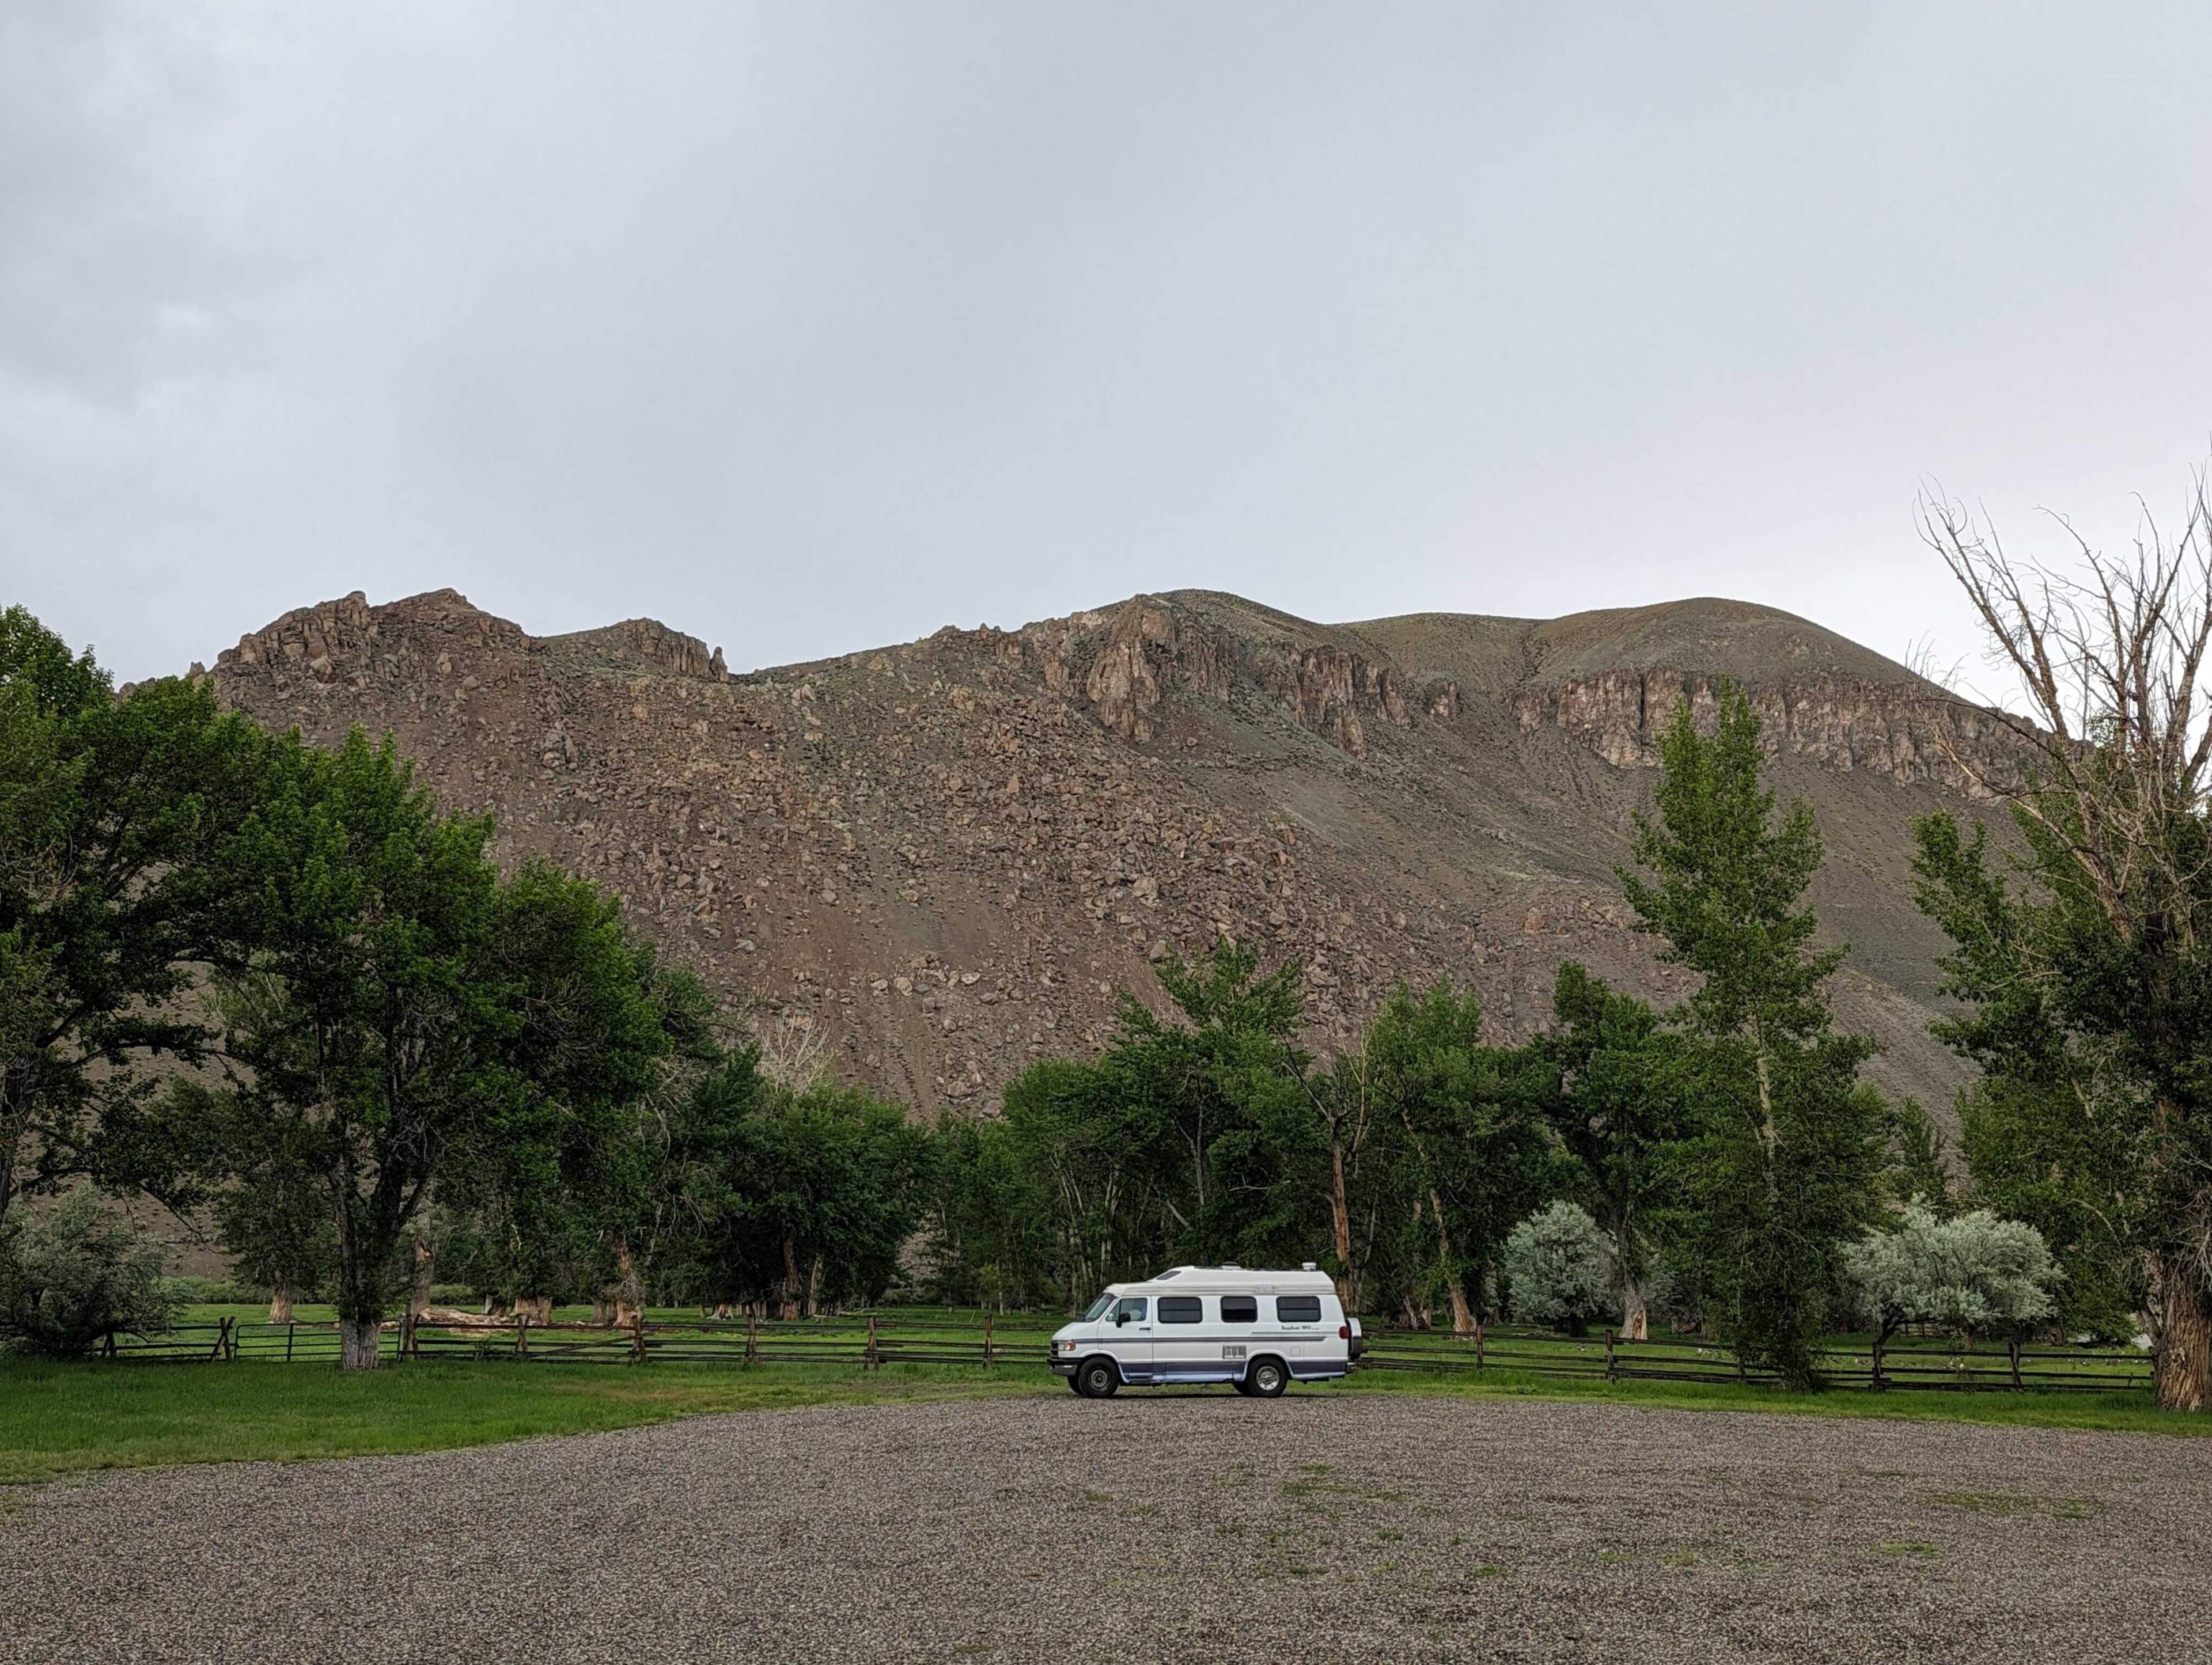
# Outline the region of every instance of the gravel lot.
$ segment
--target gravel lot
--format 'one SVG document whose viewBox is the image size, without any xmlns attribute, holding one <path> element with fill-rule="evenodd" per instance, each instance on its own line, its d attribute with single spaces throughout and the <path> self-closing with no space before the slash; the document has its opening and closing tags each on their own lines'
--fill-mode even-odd
<svg viewBox="0 0 2212 1665">
<path fill-rule="evenodd" d="M 1307 1392 L 1262 1403 L 1224 1395 L 1029 1400 L 766 1413 L 425 1456 L 138 1472 L 58 1484 L 0 1501 L 0 1661 L 254 1661 L 1225 1660 L 2006 1661 L 2173 1661 L 2212 1658 L 2212 1440 Z"/>
</svg>

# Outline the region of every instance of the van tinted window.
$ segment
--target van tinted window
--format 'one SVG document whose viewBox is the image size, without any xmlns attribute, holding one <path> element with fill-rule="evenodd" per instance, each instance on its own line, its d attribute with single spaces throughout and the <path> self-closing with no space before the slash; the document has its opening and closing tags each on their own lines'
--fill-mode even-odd
<svg viewBox="0 0 2212 1665">
<path fill-rule="evenodd" d="M 1200 1298 L 1196 1297 L 1170 1296 L 1158 1298 L 1158 1318 L 1162 1323 L 1198 1323 L 1201 1321 L 1202 1305 Z"/>
<path fill-rule="evenodd" d="M 1228 1295 L 1221 1297 L 1221 1320 L 1225 1323 L 1255 1323 L 1258 1318 L 1257 1297 L 1247 1295 Z"/>
<path fill-rule="evenodd" d="M 1143 1322 L 1146 1317 L 1148 1307 L 1148 1297 L 1125 1297 L 1119 1302 L 1115 1313 L 1116 1322 Z"/>
<path fill-rule="evenodd" d="M 1276 1300 L 1276 1316 L 1279 1322 L 1318 1322 L 1322 1316 L 1320 1297 L 1316 1296 L 1280 1296 Z"/>
</svg>

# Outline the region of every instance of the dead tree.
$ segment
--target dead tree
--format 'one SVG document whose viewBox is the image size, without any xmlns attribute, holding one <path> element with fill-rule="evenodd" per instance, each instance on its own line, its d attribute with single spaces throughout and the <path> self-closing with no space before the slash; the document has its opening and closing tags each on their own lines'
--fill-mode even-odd
<svg viewBox="0 0 2212 1665">
<path fill-rule="evenodd" d="M 2078 553 L 2071 573 L 2011 558 L 1990 527 L 1950 501 L 1923 495 L 1919 526 L 1975 607 L 1997 658 L 2020 681 L 2026 712 L 1997 714 L 2035 758 L 2023 779 L 2002 779 L 1953 745 L 1951 758 L 1967 777 L 2012 808 L 2033 846 L 2033 867 L 2051 898 L 2079 899 L 2078 915 L 2099 920 L 2131 980 L 2124 1015 L 2101 1024 L 2131 1052 L 2154 1104 L 2148 1182 L 2158 1227 L 2142 1249 L 2154 1337 L 2157 1402 L 2168 1408 L 2202 1409 L 2212 1338 L 2212 1026 L 2203 992 L 2212 969 L 2212 690 L 2205 683 L 2212 634 L 2212 506 L 2198 474 L 2177 536 L 2166 534 L 2148 516 L 2130 555 L 2100 553 L 2061 520 Z M 2049 956 L 2024 946 L 2024 974 L 2051 977 Z"/>
</svg>

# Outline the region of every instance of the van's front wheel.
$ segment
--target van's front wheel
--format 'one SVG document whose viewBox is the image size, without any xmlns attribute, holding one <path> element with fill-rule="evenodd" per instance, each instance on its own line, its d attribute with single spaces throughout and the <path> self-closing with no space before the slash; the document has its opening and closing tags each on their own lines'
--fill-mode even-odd
<svg viewBox="0 0 2212 1665">
<path fill-rule="evenodd" d="M 1272 1357 L 1255 1360 L 1249 1367 L 1246 1374 L 1247 1391 L 1255 1397 L 1273 1398 L 1282 1396 L 1289 1383 L 1289 1373 L 1282 1362 Z"/>
<path fill-rule="evenodd" d="M 1118 1371 L 1111 1361 L 1104 1358 L 1092 1358 L 1084 1362 L 1073 1379 L 1074 1389 L 1084 1397 L 1102 1398 L 1112 1396 L 1120 1384 Z"/>
</svg>

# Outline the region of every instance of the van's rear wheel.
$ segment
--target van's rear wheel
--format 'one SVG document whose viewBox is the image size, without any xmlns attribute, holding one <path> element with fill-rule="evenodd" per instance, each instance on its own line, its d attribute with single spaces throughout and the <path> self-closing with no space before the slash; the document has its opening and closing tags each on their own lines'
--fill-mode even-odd
<svg viewBox="0 0 2212 1665">
<path fill-rule="evenodd" d="M 1104 1358 L 1092 1358 L 1084 1362 L 1073 1380 L 1076 1391 L 1085 1397 L 1103 1398 L 1112 1396 L 1120 1384 L 1118 1371 L 1111 1361 Z"/>
<path fill-rule="evenodd" d="M 1280 1397 L 1286 1390 L 1290 1378 L 1286 1367 L 1281 1361 L 1273 1358 L 1264 1358 L 1252 1362 L 1246 1374 L 1247 1391 L 1254 1396 L 1267 1398 Z"/>
</svg>

